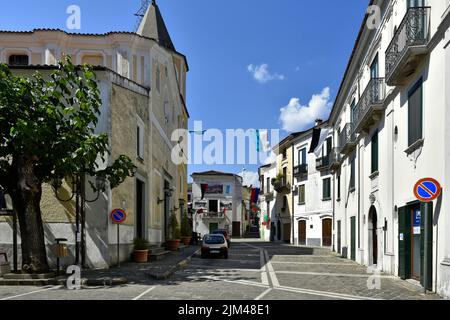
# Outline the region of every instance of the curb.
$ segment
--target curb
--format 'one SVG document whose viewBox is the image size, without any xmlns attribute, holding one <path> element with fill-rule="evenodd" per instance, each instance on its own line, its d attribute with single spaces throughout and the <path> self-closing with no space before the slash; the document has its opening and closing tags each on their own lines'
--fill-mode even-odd
<svg viewBox="0 0 450 320">
<path fill-rule="evenodd" d="M 193 253 L 186 258 L 181 261 L 167 271 L 161 274 L 161 273 L 154 274 L 148 273 L 146 275 L 151 278 L 157 280 L 165 280 L 172 276 L 175 272 L 186 267 L 189 263 L 194 255 L 196 255 L 202 249 L 198 249 Z"/>
</svg>

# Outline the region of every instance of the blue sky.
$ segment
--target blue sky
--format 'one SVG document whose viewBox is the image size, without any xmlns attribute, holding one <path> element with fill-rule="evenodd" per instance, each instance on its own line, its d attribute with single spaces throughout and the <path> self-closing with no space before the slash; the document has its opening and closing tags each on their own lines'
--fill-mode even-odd
<svg viewBox="0 0 450 320">
<path fill-rule="evenodd" d="M 187 86 L 187 102 L 192 122 L 202 120 L 204 129 L 217 128 L 221 130 L 239 128 L 301 130 L 313 124 L 312 118 L 318 114 L 326 114 L 335 97 L 369 0 L 347 0 L 343 1 L 325 0 L 306 1 L 302 0 L 159 0 L 158 3 L 176 48 L 187 56 L 190 68 Z M 0 13 L 0 30 L 28 30 L 38 27 L 48 27 L 66 29 L 66 8 L 73 4 L 80 6 L 82 15 L 81 32 L 133 31 L 137 20 L 134 14 L 140 6 L 140 0 L 69 0 L 23 0 L 19 11 L 15 2 L 3 1 Z M 216 169 L 238 173 L 243 169 L 243 165 L 191 165 L 188 172 Z M 249 164 L 245 169 L 255 172 L 258 166 Z M 281 131 L 282 136 L 288 134 L 286 130 Z M 284 114 L 280 114 L 280 109 L 285 107 Z"/>
</svg>

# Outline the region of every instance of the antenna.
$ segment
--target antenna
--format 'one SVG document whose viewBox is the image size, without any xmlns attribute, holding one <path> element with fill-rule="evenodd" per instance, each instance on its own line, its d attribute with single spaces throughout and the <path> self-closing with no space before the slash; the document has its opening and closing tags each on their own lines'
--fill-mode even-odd
<svg viewBox="0 0 450 320">
<path fill-rule="evenodd" d="M 135 16 L 139 17 L 138 18 L 135 28 L 135 31 L 137 31 L 147 10 L 152 1 L 153 0 L 141 0 L 141 6 L 137 13 L 135 13 Z"/>
</svg>

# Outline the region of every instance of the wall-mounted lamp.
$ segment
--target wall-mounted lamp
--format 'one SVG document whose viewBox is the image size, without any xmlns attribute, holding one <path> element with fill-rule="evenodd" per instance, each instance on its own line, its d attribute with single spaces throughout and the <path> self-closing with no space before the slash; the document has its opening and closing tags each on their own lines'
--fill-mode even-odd
<svg viewBox="0 0 450 320">
<path fill-rule="evenodd" d="M 165 189 L 164 190 L 164 195 L 168 197 L 169 198 L 171 198 L 173 194 L 173 192 L 176 190 L 172 187 Z M 158 205 L 166 200 L 164 199 L 160 199 L 158 196 L 157 203 Z"/>
</svg>

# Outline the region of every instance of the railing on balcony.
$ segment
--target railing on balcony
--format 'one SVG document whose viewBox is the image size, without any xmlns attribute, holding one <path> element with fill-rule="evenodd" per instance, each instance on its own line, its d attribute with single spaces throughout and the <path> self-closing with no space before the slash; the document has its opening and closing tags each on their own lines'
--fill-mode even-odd
<svg viewBox="0 0 450 320">
<path fill-rule="evenodd" d="M 354 129 L 353 123 L 347 123 L 343 128 L 339 135 L 339 140 L 340 152 L 343 154 L 347 154 L 351 152 L 356 145 L 356 135 Z"/>
<path fill-rule="evenodd" d="M 427 45 L 429 40 L 430 18 L 431 7 L 412 7 L 407 12 L 396 32 L 386 52 L 386 82 L 390 85 L 396 85 L 401 84 L 405 76 L 409 75 L 413 72 L 418 62 L 411 58 L 428 53 Z"/>
<path fill-rule="evenodd" d="M 386 87 L 384 78 L 372 78 L 363 93 L 356 107 L 354 115 L 354 133 L 360 133 L 366 129 L 376 121 L 379 114 L 384 108 L 383 106 L 386 94 Z"/>
<path fill-rule="evenodd" d="M 329 158 L 329 170 L 333 170 L 340 167 L 342 158 L 341 155 L 341 148 L 339 147 L 335 147 L 337 148 L 333 148 L 328 156 Z"/>
<path fill-rule="evenodd" d="M 203 218 L 210 219 L 221 219 L 225 218 L 225 216 L 224 212 L 206 212 L 203 214 Z"/>
<path fill-rule="evenodd" d="M 316 169 L 320 171 L 323 171 L 328 170 L 330 163 L 330 159 L 329 155 L 327 155 L 316 159 Z"/>
<path fill-rule="evenodd" d="M 295 167 L 293 172 L 295 177 L 299 177 L 304 176 L 308 174 L 308 165 L 306 164 L 302 164 Z"/>
<path fill-rule="evenodd" d="M 279 193 L 289 193 L 290 191 L 290 185 L 287 179 L 287 177 L 283 176 L 282 176 L 272 180 L 272 184 L 274 187 L 275 191 L 276 191 Z"/>
</svg>

